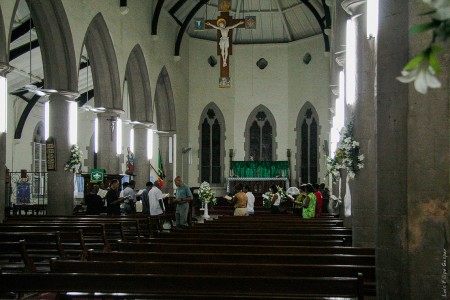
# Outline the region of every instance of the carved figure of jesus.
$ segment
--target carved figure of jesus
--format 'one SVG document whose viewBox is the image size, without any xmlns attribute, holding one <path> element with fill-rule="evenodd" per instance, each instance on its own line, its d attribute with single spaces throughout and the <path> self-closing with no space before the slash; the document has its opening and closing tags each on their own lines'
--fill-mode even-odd
<svg viewBox="0 0 450 300">
<path fill-rule="evenodd" d="M 241 21 L 231 26 L 226 27 L 226 20 L 222 18 L 217 20 L 217 26 L 212 24 L 208 21 L 206 24 L 220 31 L 221 33 L 221 37 L 219 42 L 219 46 L 221 50 L 221 55 L 223 59 L 223 67 L 227 66 L 228 51 L 229 45 L 229 39 L 228 35 L 230 29 L 233 29 L 244 23 L 244 21 Z"/>
</svg>

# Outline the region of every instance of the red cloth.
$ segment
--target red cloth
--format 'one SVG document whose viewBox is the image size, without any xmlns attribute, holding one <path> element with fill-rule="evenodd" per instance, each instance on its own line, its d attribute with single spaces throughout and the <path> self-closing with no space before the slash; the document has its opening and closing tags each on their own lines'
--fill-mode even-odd
<svg viewBox="0 0 450 300">
<path fill-rule="evenodd" d="M 322 208 L 323 202 L 322 193 L 319 191 L 318 191 L 314 193 L 316 197 L 316 202 L 315 215 L 316 217 L 320 217 L 322 213 Z"/>
</svg>

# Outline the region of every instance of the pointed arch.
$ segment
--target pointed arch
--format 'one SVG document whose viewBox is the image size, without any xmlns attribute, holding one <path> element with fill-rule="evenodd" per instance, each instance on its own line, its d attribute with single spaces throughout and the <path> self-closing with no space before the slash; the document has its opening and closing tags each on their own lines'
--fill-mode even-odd
<svg viewBox="0 0 450 300">
<path fill-rule="evenodd" d="M 307 101 L 300 110 L 297 119 L 296 127 L 295 131 L 297 131 L 296 138 L 296 145 L 297 149 L 296 158 L 296 164 L 297 178 L 300 178 L 300 181 L 304 183 L 318 183 L 319 161 L 319 142 L 320 126 L 318 114 L 314 106 L 308 101 Z"/>
<path fill-rule="evenodd" d="M 157 83 L 155 95 L 155 110 L 157 121 L 158 130 L 173 132 L 176 130 L 175 107 L 173 95 L 172 88 L 169 75 L 165 66 L 164 66 L 161 71 L 158 78 Z"/>
<path fill-rule="evenodd" d="M 105 21 L 101 13 L 98 13 L 91 22 L 87 30 L 84 42 L 90 61 L 95 92 L 95 96 L 96 106 L 105 108 L 122 110 L 123 106 L 121 95 L 120 83 L 117 59 L 113 43 Z"/>
<path fill-rule="evenodd" d="M 31 1 L 27 1 L 38 38 L 42 57 L 45 81 L 45 87 L 68 91 L 77 91 L 78 71 L 76 64 L 76 60 L 72 35 L 67 17 L 61 0 L 45 1 L 47 0 L 35 0 Z"/>
<path fill-rule="evenodd" d="M 277 148 L 276 139 L 276 122 L 274 117 L 270 110 L 265 106 L 261 104 L 252 111 L 249 116 L 246 123 L 245 138 L 245 142 L 244 146 L 245 150 L 245 160 L 258 160 L 264 161 L 276 160 L 276 146 Z"/>
<path fill-rule="evenodd" d="M 125 79 L 128 84 L 128 91 L 130 99 L 130 119 L 142 122 L 153 122 L 153 112 L 152 99 L 149 76 L 143 52 L 141 47 L 138 43 L 130 53 L 126 66 Z"/>
<path fill-rule="evenodd" d="M 225 119 L 221 110 L 214 102 L 210 102 L 204 109 L 201 115 L 198 128 L 200 133 L 199 138 L 199 147 L 200 175 L 199 182 L 208 181 L 211 185 L 218 184 L 222 184 L 224 181 L 225 157 L 225 136 L 226 128 Z"/>
</svg>

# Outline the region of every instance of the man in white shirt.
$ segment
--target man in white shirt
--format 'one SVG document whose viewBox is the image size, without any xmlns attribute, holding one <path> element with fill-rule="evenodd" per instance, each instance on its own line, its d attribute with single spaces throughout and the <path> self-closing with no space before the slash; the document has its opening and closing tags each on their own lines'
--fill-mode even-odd
<svg viewBox="0 0 450 300">
<path fill-rule="evenodd" d="M 245 185 L 243 190 L 246 194 L 248 199 L 247 202 L 247 206 L 248 214 L 254 214 L 254 209 L 255 197 L 251 191 L 248 185 Z"/>
<path fill-rule="evenodd" d="M 156 180 L 153 186 L 150 190 L 149 189 L 148 196 L 150 207 L 150 214 L 151 216 L 155 216 L 160 215 L 164 213 L 165 209 L 163 201 L 163 195 L 160 189 L 160 183 Z"/>
<path fill-rule="evenodd" d="M 125 213 L 128 214 L 135 214 L 135 204 L 136 200 L 135 191 L 135 186 L 136 184 L 134 180 L 130 180 L 128 185 L 123 191 L 123 197 L 129 197 L 124 201 L 125 205 Z"/>
</svg>

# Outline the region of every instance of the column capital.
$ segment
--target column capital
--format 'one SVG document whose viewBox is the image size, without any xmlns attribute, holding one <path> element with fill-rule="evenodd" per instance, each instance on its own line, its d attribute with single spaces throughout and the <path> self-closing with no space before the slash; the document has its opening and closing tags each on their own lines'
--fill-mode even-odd
<svg viewBox="0 0 450 300">
<path fill-rule="evenodd" d="M 101 112 L 100 115 L 115 116 L 120 117 L 120 115 L 124 113 L 124 110 L 120 109 L 112 108 L 104 108 L 104 111 Z"/>
<path fill-rule="evenodd" d="M 13 70 L 13 66 L 12 68 L 8 63 L 2 62 L 0 62 L 0 74 L 1 76 L 5 76 Z"/>
<path fill-rule="evenodd" d="M 148 121 L 143 121 L 145 122 L 140 122 L 136 124 L 134 124 L 133 128 L 136 129 L 152 129 L 152 128 L 155 124 L 155 123 Z"/>
<path fill-rule="evenodd" d="M 76 102 L 76 98 L 78 98 L 80 94 L 78 92 L 62 90 L 60 90 L 54 93 L 50 93 L 48 97 L 46 95 L 47 101 L 53 101 L 58 99 L 60 100 L 64 100 L 68 102 Z"/>
<path fill-rule="evenodd" d="M 344 0 L 341 5 L 344 10 L 351 16 L 355 17 L 359 15 L 367 13 L 366 12 L 366 10 L 367 0 Z"/>
</svg>

